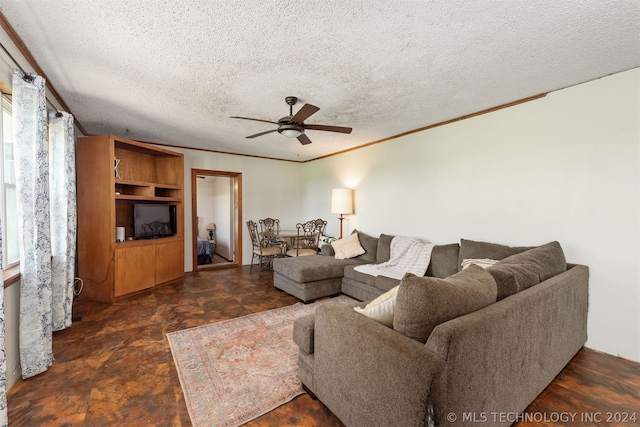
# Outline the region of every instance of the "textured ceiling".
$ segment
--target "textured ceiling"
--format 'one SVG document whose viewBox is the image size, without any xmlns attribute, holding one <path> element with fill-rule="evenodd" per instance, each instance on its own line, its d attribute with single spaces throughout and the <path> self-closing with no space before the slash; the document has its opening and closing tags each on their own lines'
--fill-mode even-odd
<svg viewBox="0 0 640 427">
<path fill-rule="evenodd" d="M 87 0 L 0 0 L 0 9 L 83 127 L 91 134 L 109 133 L 134 139 L 181 146 L 302 161 L 323 156 L 425 126 L 640 66 L 640 3 L 636 0 L 447 1 L 329 0 L 300 2 L 183 0 L 175 1 Z M 298 141 L 274 133 L 248 140 L 245 136 L 275 128 L 272 124 L 231 119 L 235 115 L 276 121 L 289 112 L 283 98 L 290 95 L 300 98 L 294 112 L 306 102 L 320 107 L 320 111 L 305 122 L 353 127 L 351 135 L 308 130 L 313 144 L 302 146 Z"/>
</svg>

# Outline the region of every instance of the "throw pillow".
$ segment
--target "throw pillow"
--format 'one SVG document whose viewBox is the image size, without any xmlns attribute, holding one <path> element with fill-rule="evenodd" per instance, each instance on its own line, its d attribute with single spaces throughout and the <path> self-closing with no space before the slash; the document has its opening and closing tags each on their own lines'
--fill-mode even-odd
<svg viewBox="0 0 640 427">
<path fill-rule="evenodd" d="M 354 307 L 355 311 L 364 315 L 388 327 L 393 327 L 394 312 L 399 285 L 379 296 L 367 304 L 364 308 Z"/>
<path fill-rule="evenodd" d="M 394 236 L 383 234 L 381 234 L 378 242 L 376 259 L 376 263 L 380 263 L 389 261 L 390 257 L 390 250 L 391 242 Z"/>
<path fill-rule="evenodd" d="M 532 248 L 533 247 L 512 247 L 498 244 L 461 239 L 458 264 L 458 271 L 461 271 L 461 264 L 464 259 L 481 259 L 486 258 L 490 259 L 501 260 L 515 254 L 520 253 Z"/>
<path fill-rule="evenodd" d="M 357 232 L 343 239 L 339 239 L 331 244 L 335 252 L 335 259 L 347 259 L 356 257 L 365 253 L 365 249 L 360 245 Z"/>
<path fill-rule="evenodd" d="M 368 262 L 375 263 L 376 261 L 377 249 L 378 243 L 378 239 L 360 231 L 355 230 L 352 234 L 357 233 L 360 244 L 365 250 L 365 253 L 360 256 L 360 258 Z"/>
<path fill-rule="evenodd" d="M 393 329 L 406 336 L 425 343 L 433 330 L 440 324 L 490 305 L 496 301 L 497 291 L 496 282 L 488 272 L 479 266 L 472 265 L 465 270 L 444 279 L 429 277 L 419 277 L 409 273 L 404 276 L 399 286 L 393 321 Z"/>
<path fill-rule="evenodd" d="M 482 259 L 464 259 L 461 264 L 462 270 L 464 270 L 470 266 L 471 265 L 477 265 L 485 269 L 497 263 L 499 261 L 485 258 Z"/>
<path fill-rule="evenodd" d="M 431 254 L 431 258 L 429 266 L 425 275 L 431 277 L 446 278 L 458 272 L 458 256 L 460 247 L 458 243 L 452 243 L 454 244 L 438 245 L 434 246 Z"/>
<path fill-rule="evenodd" d="M 506 258 L 487 269 L 496 281 L 498 289 L 498 300 L 499 300 L 528 288 L 567 270 L 566 261 L 562 248 L 558 242 L 554 241 L 512 256 Z"/>
</svg>

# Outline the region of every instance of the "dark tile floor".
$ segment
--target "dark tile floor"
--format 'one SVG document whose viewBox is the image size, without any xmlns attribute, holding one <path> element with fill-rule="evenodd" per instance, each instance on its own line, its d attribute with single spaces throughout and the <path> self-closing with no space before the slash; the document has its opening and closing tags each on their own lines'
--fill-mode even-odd
<svg viewBox="0 0 640 427">
<path fill-rule="evenodd" d="M 89 426 L 122 425 L 185 426 L 191 425 L 165 333 L 297 303 L 295 298 L 274 289 L 271 272 L 250 272 L 248 267 L 188 273 L 184 280 L 157 288 L 111 304 L 77 300 L 74 305 L 74 317 L 82 317 L 68 329 L 54 334 L 53 349 L 56 360 L 47 372 L 27 380 L 19 379 L 10 390 L 8 398 L 10 426 Z M 635 411 L 640 418 L 640 365 L 584 348 L 530 407 L 530 411 Z M 340 421 L 319 402 L 305 394 L 248 424 L 254 426 L 341 426 Z"/>
</svg>

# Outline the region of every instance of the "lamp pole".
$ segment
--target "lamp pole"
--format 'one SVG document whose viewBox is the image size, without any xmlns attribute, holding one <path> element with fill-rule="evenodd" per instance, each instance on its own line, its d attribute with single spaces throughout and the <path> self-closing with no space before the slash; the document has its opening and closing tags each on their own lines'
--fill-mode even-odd
<svg viewBox="0 0 640 427">
<path fill-rule="evenodd" d="M 332 189 L 331 208 L 331 212 L 335 214 L 339 214 L 340 228 L 340 240 L 343 236 L 343 226 L 344 214 L 353 214 L 353 194 L 351 189 Z"/>
<path fill-rule="evenodd" d="M 338 238 L 342 239 L 343 235 L 343 220 L 345 219 L 343 215 L 344 214 L 340 214 L 339 218 L 340 224 L 340 237 Z"/>
</svg>

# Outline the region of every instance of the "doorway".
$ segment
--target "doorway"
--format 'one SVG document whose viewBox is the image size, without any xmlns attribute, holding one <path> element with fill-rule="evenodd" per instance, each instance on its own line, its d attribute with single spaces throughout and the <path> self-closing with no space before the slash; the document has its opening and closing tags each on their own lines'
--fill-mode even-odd
<svg viewBox="0 0 640 427">
<path fill-rule="evenodd" d="M 240 225 L 242 220 L 242 173 L 199 169 L 191 169 L 192 197 L 193 271 L 209 269 L 234 267 L 242 264 L 242 229 Z"/>
</svg>

